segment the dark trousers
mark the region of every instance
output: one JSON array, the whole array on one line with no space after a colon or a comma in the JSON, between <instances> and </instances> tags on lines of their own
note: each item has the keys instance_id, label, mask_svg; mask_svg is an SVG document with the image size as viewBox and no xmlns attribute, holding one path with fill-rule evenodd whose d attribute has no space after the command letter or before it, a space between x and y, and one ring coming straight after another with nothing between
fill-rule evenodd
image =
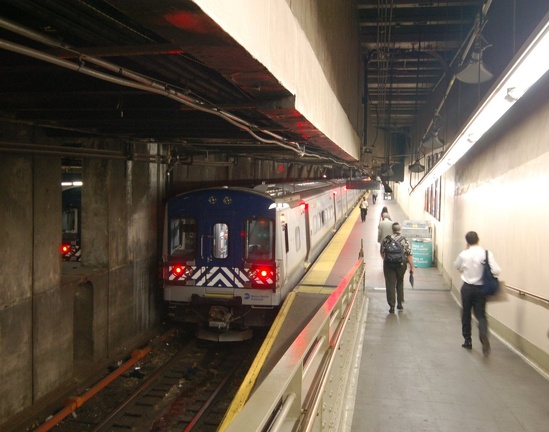
<instances>
[{"instance_id":1,"label":"dark trousers","mask_svg":"<svg viewBox=\"0 0 549 432\"><path fill-rule=\"evenodd\" d=\"M372 200L373 204L375 204L377 199L377 196L376 195L372 195Z\"/></svg>"},{"instance_id":2,"label":"dark trousers","mask_svg":"<svg viewBox=\"0 0 549 432\"><path fill-rule=\"evenodd\" d=\"M361 208L360 210L361 214L361 218L362 222L364 222L367 214L367 208Z\"/></svg>"},{"instance_id":3,"label":"dark trousers","mask_svg":"<svg viewBox=\"0 0 549 432\"><path fill-rule=\"evenodd\" d=\"M471 339L471 312L473 311L478 321L480 341L488 339L488 325L485 312L486 299L481 292L481 286L464 283L461 289L462 309L462 334L465 339Z\"/></svg>"},{"instance_id":4,"label":"dark trousers","mask_svg":"<svg viewBox=\"0 0 549 432\"><path fill-rule=\"evenodd\" d=\"M384 261L383 266L386 288L386 295L389 306L393 308L395 307L395 289L396 291L396 300L399 305L404 302L403 280L407 269L406 263L399 265L390 264Z\"/></svg>"}]
</instances>

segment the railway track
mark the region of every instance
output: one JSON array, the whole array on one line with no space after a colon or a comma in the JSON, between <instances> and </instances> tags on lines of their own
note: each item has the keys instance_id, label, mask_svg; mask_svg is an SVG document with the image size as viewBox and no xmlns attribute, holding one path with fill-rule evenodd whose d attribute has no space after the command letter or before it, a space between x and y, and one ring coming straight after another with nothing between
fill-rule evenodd
<instances>
[{"instance_id":1,"label":"railway track","mask_svg":"<svg viewBox=\"0 0 549 432\"><path fill-rule=\"evenodd\" d=\"M254 358L262 342L262 335L258 333L257 337L244 342L218 343L197 340L192 337L177 340L173 345L178 348L151 350L149 355L103 389L70 415L50 429L34 429L60 432L149 431L153 432L168 431L216 431L231 401Z\"/></svg>"}]
</instances>

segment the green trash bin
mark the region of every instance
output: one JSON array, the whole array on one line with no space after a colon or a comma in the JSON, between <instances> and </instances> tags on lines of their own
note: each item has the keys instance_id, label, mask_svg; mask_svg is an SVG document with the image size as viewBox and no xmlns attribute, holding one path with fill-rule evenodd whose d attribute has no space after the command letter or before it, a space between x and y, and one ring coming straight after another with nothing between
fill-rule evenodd
<instances>
[{"instance_id":1,"label":"green trash bin","mask_svg":"<svg viewBox=\"0 0 549 432\"><path fill-rule=\"evenodd\" d=\"M410 240L413 257L414 266L422 268L431 267L433 263L432 258L433 251L432 250L432 240L429 238L414 238Z\"/></svg>"}]
</instances>

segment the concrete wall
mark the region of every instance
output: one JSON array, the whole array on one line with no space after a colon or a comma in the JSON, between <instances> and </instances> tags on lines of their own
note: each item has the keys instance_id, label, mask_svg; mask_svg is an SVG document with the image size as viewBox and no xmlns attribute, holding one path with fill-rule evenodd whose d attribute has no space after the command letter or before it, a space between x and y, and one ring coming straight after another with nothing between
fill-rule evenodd
<instances>
[{"instance_id":1,"label":"concrete wall","mask_svg":"<svg viewBox=\"0 0 549 432\"><path fill-rule=\"evenodd\" d=\"M501 277L508 285L532 293L545 299L549 299L549 267L546 263L546 225L549 218L549 195L545 192L549 185L549 76L546 76L498 122L497 127L487 135L442 177L441 222L437 221L423 211L424 195L422 190L411 194L409 172L405 181L395 186L397 199L411 219L430 220L435 230L434 244L438 266L451 285L456 298L460 301L459 290L462 284L459 273L453 267L454 260L465 245L465 233L471 230L478 232L482 246L492 251L503 270ZM549 304L526 296L519 296L511 291L507 302L489 304L487 309L491 327L501 337L545 372L549 374ZM456 316L456 344L461 339L461 333L459 320Z\"/></svg>"},{"instance_id":2,"label":"concrete wall","mask_svg":"<svg viewBox=\"0 0 549 432\"><path fill-rule=\"evenodd\" d=\"M62 263L59 248L61 244L61 158L41 155L38 150L34 156L2 154L0 160L0 295L0 371L0 424L59 389L72 378L76 369L82 365L118 359L137 343L145 339L160 319L160 291L157 285L157 264L159 219L162 212L165 169L155 164L117 160L87 158L83 160L82 263ZM19 129L2 131L4 137L29 143L29 130ZM90 140L86 145L90 148L118 149L123 144L110 140ZM157 146L142 146L137 152L154 154L158 151ZM35 129L33 140L47 144L49 139Z\"/></svg>"},{"instance_id":3,"label":"concrete wall","mask_svg":"<svg viewBox=\"0 0 549 432\"><path fill-rule=\"evenodd\" d=\"M363 92L361 70L362 66L358 42L358 22L355 17L356 9L353 1L328 1L244 0L194 0L197 4L229 34L263 64L291 92L296 96L296 108L320 130L347 153L359 160L363 115L360 96Z\"/></svg>"}]
</instances>

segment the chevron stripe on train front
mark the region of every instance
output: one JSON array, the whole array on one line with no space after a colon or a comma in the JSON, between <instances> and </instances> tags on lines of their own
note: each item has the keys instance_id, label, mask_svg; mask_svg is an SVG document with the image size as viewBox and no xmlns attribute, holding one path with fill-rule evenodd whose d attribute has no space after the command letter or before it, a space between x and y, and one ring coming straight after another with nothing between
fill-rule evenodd
<instances>
[{"instance_id":1,"label":"chevron stripe on train front","mask_svg":"<svg viewBox=\"0 0 549 432\"><path fill-rule=\"evenodd\" d=\"M209 269L203 268L198 271L193 276L196 286L224 287L231 288L235 287L240 288L244 287L244 283L248 281L248 279L243 272L236 268L233 269L225 267L213 267Z\"/></svg>"}]
</instances>

